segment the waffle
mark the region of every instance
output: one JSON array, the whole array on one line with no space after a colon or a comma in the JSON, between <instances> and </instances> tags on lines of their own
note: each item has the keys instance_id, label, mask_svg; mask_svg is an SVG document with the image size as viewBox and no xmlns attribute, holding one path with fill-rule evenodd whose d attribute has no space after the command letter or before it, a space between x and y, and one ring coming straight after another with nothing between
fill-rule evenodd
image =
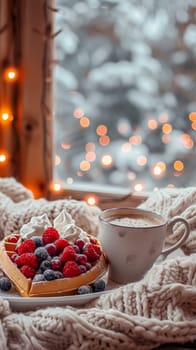
<instances>
[{"instance_id":1,"label":"waffle","mask_svg":"<svg viewBox=\"0 0 196 350\"><path fill-rule=\"evenodd\" d=\"M80 286L90 284L105 274L107 270L107 260L104 252L101 252L100 258L92 265L91 269L83 273L78 276L66 278L57 279L50 281L43 281L35 282L31 279L25 277L15 263L13 263L10 257L14 252L16 247L16 243L10 243L6 237L0 244L0 262L1 268L5 274L12 282L19 293L23 297L43 297L58 296L75 294L75 292Z\"/></svg>"}]
</instances>

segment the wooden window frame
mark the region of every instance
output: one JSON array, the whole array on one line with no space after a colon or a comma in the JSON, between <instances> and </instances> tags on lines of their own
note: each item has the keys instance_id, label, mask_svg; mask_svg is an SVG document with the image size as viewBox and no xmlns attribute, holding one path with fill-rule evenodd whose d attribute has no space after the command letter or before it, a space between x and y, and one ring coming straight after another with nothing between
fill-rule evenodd
<instances>
[{"instance_id":1,"label":"wooden window frame","mask_svg":"<svg viewBox=\"0 0 196 350\"><path fill-rule=\"evenodd\" d=\"M13 176L34 193L35 198L44 197L50 199L55 199L67 197L72 197L80 200L89 195L89 189L81 188L71 186L58 192L51 191L51 184L53 180L53 126L54 118L53 89L53 69L55 64L54 49L54 41L58 32L54 33L54 17L56 10L54 0L0 0L0 114L6 107L13 116L13 120L5 122L0 121L0 152L5 150L7 154L7 161L0 164L0 176L6 177ZM98 198L99 205L105 208L115 204L136 206L146 199L146 195L130 194L125 191L112 188L96 188L93 184L90 192ZM5 70L10 67L16 67L18 74L18 78L15 82L5 81L4 76Z\"/></svg>"}]
</instances>

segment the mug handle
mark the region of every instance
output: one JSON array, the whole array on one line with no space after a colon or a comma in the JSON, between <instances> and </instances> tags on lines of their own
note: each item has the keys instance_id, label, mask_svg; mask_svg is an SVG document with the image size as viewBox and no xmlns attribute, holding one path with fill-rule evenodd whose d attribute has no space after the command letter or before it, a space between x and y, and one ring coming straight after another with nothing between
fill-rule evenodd
<instances>
[{"instance_id":1,"label":"mug handle","mask_svg":"<svg viewBox=\"0 0 196 350\"><path fill-rule=\"evenodd\" d=\"M185 231L183 235L178 239L176 243L175 243L169 247L165 249L161 252L161 256L164 258L166 258L170 253L174 251L182 245L187 239L190 233L190 228L188 223L184 218L176 216L168 222L167 227L167 232L170 234L174 233L173 232L173 226L178 222L180 222L184 224L185 226Z\"/></svg>"}]
</instances>

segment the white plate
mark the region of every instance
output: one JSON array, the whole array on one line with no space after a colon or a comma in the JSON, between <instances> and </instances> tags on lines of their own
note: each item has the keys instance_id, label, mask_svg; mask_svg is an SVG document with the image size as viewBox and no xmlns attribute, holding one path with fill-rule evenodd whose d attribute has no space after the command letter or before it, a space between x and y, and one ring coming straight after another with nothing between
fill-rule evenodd
<instances>
[{"instance_id":1,"label":"white plate","mask_svg":"<svg viewBox=\"0 0 196 350\"><path fill-rule=\"evenodd\" d=\"M1 297L9 302L11 307L13 311L22 311L33 310L41 307L58 306L67 306L65 305L74 306L81 306L94 299L95 299L104 294L110 293L119 286L111 282L107 286L105 291L87 294L81 295L60 296L48 297L21 297L14 288L8 292L4 292L0 291L0 297Z\"/></svg>"}]
</instances>

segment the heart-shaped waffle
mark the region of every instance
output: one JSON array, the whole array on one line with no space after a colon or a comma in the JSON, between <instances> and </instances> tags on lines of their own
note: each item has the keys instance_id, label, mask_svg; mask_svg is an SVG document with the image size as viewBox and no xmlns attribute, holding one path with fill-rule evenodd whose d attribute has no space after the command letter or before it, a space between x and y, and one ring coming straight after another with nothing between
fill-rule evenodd
<instances>
[{"instance_id":1,"label":"heart-shaped waffle","mask_svg":"<svg viewBox=\"0 0 196 350\"><path fill-rule=\"evenodd\" d=\"M19 242L13 242L13 237L6 237L0 244L0 264L3 271L9 278L15 286L21 296L26 297L56 296L74 294L75 292L80 286L90 284L105 274L107 270L107 258L102 250L99 242L92 239L91 243L86 247L90 246L93 252L93 245L99 253L98 258L92 260L92 257L88 263L88 253L87 256L88 270L83 269L78 275L71 277L63 277L57 279L36 281L36 274L40 267L40 260L36 266L36 271L33 277L31 279L22 272L22 263L17 264L17 258L20 245L26 241L24 240L21 244L19 236L15 235L16 239L19 239ZM69 262L67 261L62 264L62 270L66 276L65 271L66 270L65 266ZM18 259L22 260L21 256L26 253L21 253ZM32 254L36 255L36 249ZM30 266L32 264L33 258L30 262ZM82 251L85 252L85 246ZM78 255L76 253L76 261ZM76 265L81 266L77 262ZM62 251L61 256L62 258Z\"/></svg>"}]
</instances>

